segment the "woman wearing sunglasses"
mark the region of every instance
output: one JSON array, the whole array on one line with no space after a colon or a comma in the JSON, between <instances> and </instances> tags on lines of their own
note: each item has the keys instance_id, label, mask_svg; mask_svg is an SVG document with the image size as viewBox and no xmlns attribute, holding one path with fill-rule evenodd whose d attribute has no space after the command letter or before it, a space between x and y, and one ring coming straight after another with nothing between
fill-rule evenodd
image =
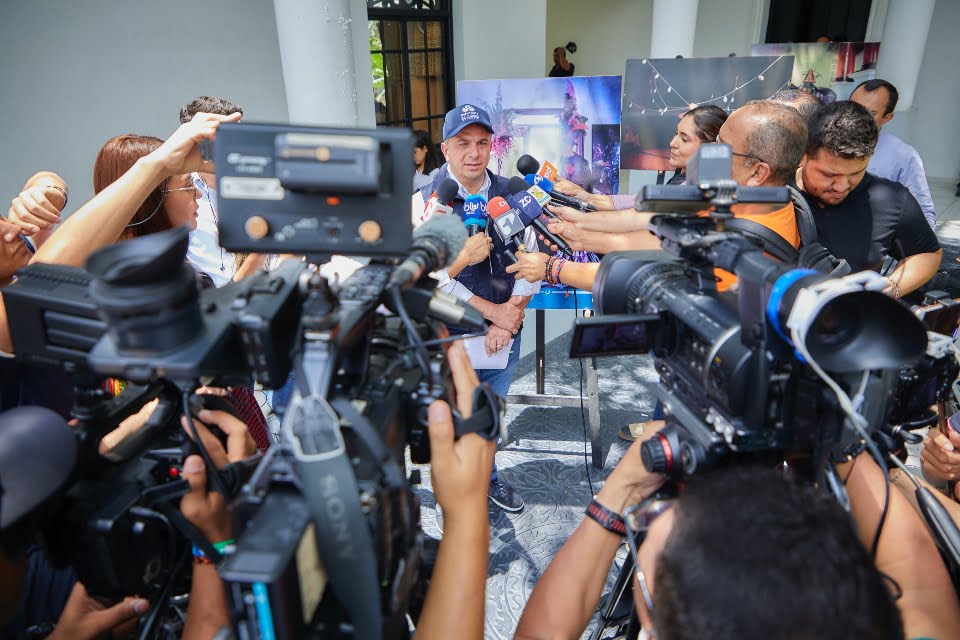
<instances>
[{"instance_id":1,"label":"woman wearing sunglasses","mask_svg":"<svg viewBox=\"0 0 960 640\"><path fill-rule=\"evenodd\" d=\"M664 489L664 477L647 472L639 458L640 441L633 444L590 505L587 515L539 580L526 606L515 638L580 638L596 610L617 550L627 541L636 613L646 636L661 640L696 639L837 638L914 638L960 638L960 610L947 573L926 526L899 491L891 491L889 510L874 562L869 551L883 504L884 483L881 471L866 454L838 470L847 483L853 518L832 499L786 480L780 471L738 465L693 478L677 496Z\"/></svg>"}]
</instances>

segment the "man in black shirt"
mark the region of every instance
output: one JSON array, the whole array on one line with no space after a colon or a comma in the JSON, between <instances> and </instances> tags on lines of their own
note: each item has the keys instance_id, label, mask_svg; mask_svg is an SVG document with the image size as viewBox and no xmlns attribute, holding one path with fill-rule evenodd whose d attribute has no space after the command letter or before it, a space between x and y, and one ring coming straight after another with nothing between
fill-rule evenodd
<instances>
[{"instance_id":1,"label":"man in black shirt","mask_svg":"<svg viewBox=\"0 0 960 640\"><path fill-rule=\"evenodd\" d=\"M570 77L574 75L575 65L566 59L566 50L562 47L556 47L553 53L554 65L547 76L552 77Z\"/></svg>"},{"instance_id":2,"label":"man in black shirt","mask_svg":"<svg viewBox=\"0 0 960 640\"><path fill-rule=\"evenodd\" d=\"M898 298L921 287L938 271L942 252L936 236L925 219L917 201L903 185L869 174L866 170L878 138L878 129L870 113L858 103L842 100L823 107L809 121L809 134L805 156L797 172L797 183L811 207L816 223L819 240L834 256L847 260L854 271L877 270L888 255L899 261L897 267L888 277L890 284L886 292Z\"/></svg>"}]
</instances>

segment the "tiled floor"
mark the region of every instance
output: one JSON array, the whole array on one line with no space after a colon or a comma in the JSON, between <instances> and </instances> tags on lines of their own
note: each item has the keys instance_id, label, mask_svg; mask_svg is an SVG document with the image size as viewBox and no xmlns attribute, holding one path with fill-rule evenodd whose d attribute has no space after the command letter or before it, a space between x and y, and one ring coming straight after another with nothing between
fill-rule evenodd
<instances>
[{"instance_id":1,"label":"tiled floor","mask_svg":"<svg viewBox=\"0 0 960 640\"><path fill-rule=\"evenodd\" d=\"M580 520L590 497L626 450L626 443L615 434L624 423L649 417L655 401L653 389L656 379L648 356L601 359L599 375L604 447L610 449L603 473L586 465L589 450L580 410L567 408L538 408L512 405L508 410L511 439L496 456L501 476L518 490L527 503L523 513L511 516L499 511L491 511L492 530L490 571L487 586L487 639L511 638L525 602L541 573ZM950 260L960 253L960 200L954 196L955 182L937 181L931 185L939 220L938 231ZM580 366L567 358L569 333L547 344L547 387L560 393L577 394L581 381ZM535 388L533 355L522 358L512 393L532 393ZM439 536L434 517L434 502L429 488L429 471L424 469L424 528L430 536Z\"/></svg>"}]
</instances>

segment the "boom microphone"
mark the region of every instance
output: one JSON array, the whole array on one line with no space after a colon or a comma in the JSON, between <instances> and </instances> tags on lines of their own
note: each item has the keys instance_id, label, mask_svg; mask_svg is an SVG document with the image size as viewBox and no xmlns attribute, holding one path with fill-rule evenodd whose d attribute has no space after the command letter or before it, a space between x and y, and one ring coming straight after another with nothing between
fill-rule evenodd
<instances>
[{"instance_id":1,"label":"boom microphone","mask_svg":"<svg viewBox=\"0 0 960 640\"><path fill-rule=\"evenodd\" d=\"M521 221L525 226L532 226L545 238L565 253L572 256L573 252L569 245L561 238L550 232L540 216L543 211L543 207L549 200L550 196L543 190L536 186L529 187L524 179L515 176L508 183L508 188L512 195L506 200L509 205L518 210Z\"/></svg>"},{"instance_id":2,"label":"boom microphone","mask_svg":"<svg viewBox=\"0 0 960 640\"><path fill-rule=\"evenodd\" d=\"M489 201L487 211L497 233L503 242L509 246L511 243L519 250L524 247L523 234L525 227L519 216L519 212L511 207L503 197L497 196ZM517 263L517 258L513 251L508 250L506 254L507 259L513 263Z\"/></svg>"},{"instance_id":3,"label":"boom microphone","mask_svg":"<svg viewBox=\"0 0 960 640\"><path fill-rule=\"evenodd\" d=\"M464 246L467 236L466 228L458 217L449 215L440 215L431 218L413 232L413 243L406 259L392 274L388 286L406 287L416 282L425 274L444 268L453 262Z\"/></svg>"}]
</instances>

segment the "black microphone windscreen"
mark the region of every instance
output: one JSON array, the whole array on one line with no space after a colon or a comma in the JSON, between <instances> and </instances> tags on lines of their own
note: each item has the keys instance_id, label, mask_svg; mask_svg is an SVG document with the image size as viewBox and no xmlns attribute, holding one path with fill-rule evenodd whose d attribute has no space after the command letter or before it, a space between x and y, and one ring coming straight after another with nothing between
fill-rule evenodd
<instances>
[{"instance_id":1,"label":"black microphone windscreen","mask_svg":"<svg viewBox=\"0 0 960 640\"><path fill-rule=\"evenodd\" d=\"M523 178L518 176L513 176L508 182L508 189L511 194L516 194L522 191L526 191L530 186Z\"/></svg>"},{"instance_id":2,"label":"black microphone windscreen","mask_svg":"<svg viewBox=\"0 0 960 640\"><path fill-rule=\"evenodd\" d=\"M459 216L448 214L439 214L431 217L423 224L412 232L413 246L417 246L419 241L426 240L433 244L442 246L445 250L445 255L441 258L444 262L443 267L449 266L456 258L462 249L467 239L467 230Z\"/></svg>"},{"instance_id":3,"label":"black microphone windscreen","mask_svg":"<svg viewBox=\"0 0 960 640\"><path fill-rule=\"evenodd\" d=\"M517 170L521 175L536 174L540 168L540 164L536 159L529 155L525 154L520 157L517 162Z\"/></svg>"},{"instance_id":4,"label":"black microphone windscreen","mask_svg":"<svg viewBox=\"0 0 960 640\"><path fill-rule=\"evenodd\" d=\"M453 179L447 178L442 181L438 184L436 191L438 201L444 204L452 202L455 198L459 190L457 183Z\"/></svg>"}]
</instances>

